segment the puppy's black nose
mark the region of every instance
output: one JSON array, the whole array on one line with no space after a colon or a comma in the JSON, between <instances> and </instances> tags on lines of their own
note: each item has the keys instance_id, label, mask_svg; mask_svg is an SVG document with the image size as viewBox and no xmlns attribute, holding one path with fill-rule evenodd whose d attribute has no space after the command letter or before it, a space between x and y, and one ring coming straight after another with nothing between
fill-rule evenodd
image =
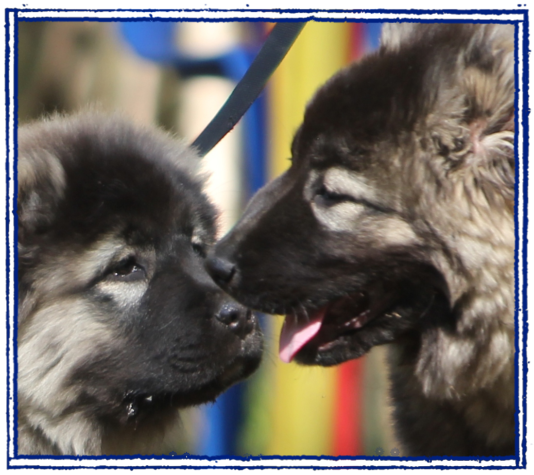
<instances>
[{"instance_id":1,"label":"puppy's black nose","mask_svg":"<svg viewBox=\"0 0 534 475\"><path fill-rule=\"evenodd\" d=\"M231 281L235 273L235 265L229 261L223 258L217 257L212 254L206 260L205 265L207 271L215 282L221 286L225 286Z\"/></svg>"},{"instance_id":2,"label":"puppy's black nose","mask_svg":"<svg viewBox=\"0 0 534 475\"><path fill-rule=\"evenodd\" d=\"M242 338L252 331L254 322L254 316L250 310L236 302L225 302L221 307L216 315L216 318L233 332Z\"/></svg>"}]
</instances>

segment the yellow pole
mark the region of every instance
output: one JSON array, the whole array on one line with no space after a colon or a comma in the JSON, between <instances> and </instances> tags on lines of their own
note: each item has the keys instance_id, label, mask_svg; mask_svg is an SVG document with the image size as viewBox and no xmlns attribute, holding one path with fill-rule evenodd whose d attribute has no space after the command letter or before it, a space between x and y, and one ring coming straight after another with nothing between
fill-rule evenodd
<instances>
[{"instance_id":1,"label":"yellow pole","mask_svg":"<svg viewBox=\"0 0 534 475\"><path fill-rule=\"evenodd\" d=\"M270 169L271 179L288 169L292 136L302 121L305 107L317 88L345 64L348 56L349 28L346 23L329 23L309 22L272 78L270 86L269 114L270 130ZM265 454L292 455L329 455L331 445L334 413L336 368L301 367L295 364L284 364L276 357L272 357L275 365L273 380L275 384L271 409L271 435ZM282 317L272 317L275 351L268 352L276 355L278 348L278 338L282 323Z\"/></svg>"}]
</instances>

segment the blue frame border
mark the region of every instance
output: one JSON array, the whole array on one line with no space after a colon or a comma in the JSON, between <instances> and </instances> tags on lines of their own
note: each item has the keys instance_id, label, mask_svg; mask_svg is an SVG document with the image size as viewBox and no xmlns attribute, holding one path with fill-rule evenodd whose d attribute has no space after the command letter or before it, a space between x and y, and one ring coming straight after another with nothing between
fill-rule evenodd
<instances>
[{"instance_id":1,"label":"blue frame border","mask_svg":"<svg viewBox=\"0 0 534 475\"><path fill-rule=\"evenodd\" d=\"M479 469L500 470L526 467L526 416L527 366L526 345L528 332L527 275L528 188L529 114L529 34L528 9L506 10L477 9L467 10L435 10L337 9L333 10L289 9L233 9L229 12L241 13L266 13L265 17L248 18L242 17L217 19L201 17L203 13L229 13L226 9L103 9L98 10L80 9L31 9L5 8L5 87L6 109L6 199L6 330L8 337L13 331L13 341L15 368L10 368L10 346L6 348L7 362L7 388L10 395L10 374L16 374L16 328L10 328L10 284L14 289L14 313L17 314L17 265L12 269L10 265L10 255L17 262L17 246L10 247L10 218L14 221L14 234L17 235L17 221L10 214L10 208L15 216L17 193L16 144L14 148L14 164L9 164L10 138L17 140L17 58L18 23L42 21L92 21L96 22L141 21L202 21L206 22L235 21L274 21L271 15L283 13L297 15L293 18L276 18L280 21L359 22L363 23L400 21L437 23L442 22L504 23L523 24L523 37L519 39L517 27L515 41L516 109L520 93L522 100L522 114L515 116L516 132L521 122L523 135L522 143L515 142L515 155L522 149L523 235L518 234L519 219L517 199L519 172L515 167L516 189L516 198L514 206L515 242L515 295L516 301L515 318L516 330L521 323L523 333L521 342L516 331L515 342L516 348L523 348L523 367L518 369L519 356L517 350L515 357L516 375L521 368L523 397L521 401L516 396L516 429L519 423L519 405L522 405L523 438L516 434L516 457L479 458L459 457L454 458L388 457L392 465L344 466L320 466L311 464L307 466L249 465L240 466L231 464L231 460L267 462L278 460L296 461L349 460L382 461L386 457L346 456L334 457L299 456L204 457L185 454L181 456L119 456L115 457L97 456L33 456L9 457L11 415L7 407L6 416L8 430L6 451L8 469L51 468L68 470L113 468L136 469L176 468L185 469L281 469L286 468L324 470L331 469L396 469L400 468L421 469L435 468L444 469ZM328 19L315 17L314 13L414 14L503 15L507 14L522 15L523 20L445 19L356 19L352 17ZM146 13L146 16L131 18L119 16L100 18L73 16L57 17L44 15L37 18L18 18L18 12L50 13L57 12L82 13L86 12L99 13ZM32 464L31 460L59 460L110 460L98 466L82 464L75 466L48 465L44 466ZM515 460L516 466L476 466L442 465L445 460L480 462L494 460ZM112 460L161 460L162 465L113 465ZM208 460L216 463L207 466L163 464L172 460ZM198 13L196 18L161 18L153 14L174 12L179 17L181 12ZM522 265L523 289L518 288L518 270L520 260ZM406 462L410 461L427 461L428 465L414 466L394 462ZM518 71L518 58L521 50L524 70ZM28 465L12 465L12 460L28 460ZM9 84L11 67L14 74L14 85ZM10 117L12 91L14 116ZM14 52L10 50L10 39L14 39ZM519 381L516 377L515 385L516 395L519 388ZM10 26L10 13L14 15L14 24ZM10 38L10 27L13 26L14 38ZM13 131L10 127L10 118L16 126ZM16 404L12 420L16 420L17 413ZM16 379L14 379L13 396L16 391ZM9 61L13 53L14 65Z\"/></svg>"}]
</instances>

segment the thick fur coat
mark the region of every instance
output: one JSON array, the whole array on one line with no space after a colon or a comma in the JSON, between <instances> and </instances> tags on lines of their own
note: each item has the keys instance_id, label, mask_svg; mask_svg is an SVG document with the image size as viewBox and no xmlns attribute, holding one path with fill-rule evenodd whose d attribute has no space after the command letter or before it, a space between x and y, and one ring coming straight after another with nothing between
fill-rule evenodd
<instances>
[{"instance_id":1,"label":"thick fur coat","mask_svg":"<svg viewBox=\"0 0 534 475\"><path fill-rule=\"evenodd\" d=\"M220 241L207 265L216 282L243 303L263 311L287 314L281 337L281 357L304 364L334 365L362 355L376 345L390 343L391 394L397 434L406 456L510 456L515 453L514 378L514 27L510 25L454 24L386 24L379 50L338 73L320 88L307 107L304 120L293 140L291 168L253 197L238 225Z\"/></svg>"},{"instance_id":2,"label":"thick fur coat","mask_svg":"<svg viewBox=\"0 0 534 475\"><path fill-rule=\"evenodd\" d=\"M70 117L56 117L19 128L18 158L18 296L17 361L17 454L68 455L163 454L175 449L179 408L211 401L227 387L251 373L259 364L263 342L255 316L216 287L202 265L205 255L214 242L216 212L204 194L196 154L161 131L137 127L116 116L86 113Z\"/></svg>"}]
</instances>

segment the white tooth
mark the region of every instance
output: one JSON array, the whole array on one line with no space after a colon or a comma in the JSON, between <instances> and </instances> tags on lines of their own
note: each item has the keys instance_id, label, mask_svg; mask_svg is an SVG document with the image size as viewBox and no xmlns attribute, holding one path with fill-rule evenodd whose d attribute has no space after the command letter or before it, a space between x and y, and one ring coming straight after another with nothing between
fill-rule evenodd
<instances>
[{"instance_id":1,"label":"white tooth","mask_svg":"<svg viewBox=\"0 0 534 475\"><path fill-rule=\"evenodd\" d=\"M359 318L355 323L353 327L356 328L360 328L364 325L363 324Z\"/></svg>"},{"instance_id":2,"label":"white tooth","mask_svg":"<svg viewBox=\"0 0 534 475\"><path fill-rule=\"evenodd\" d=\"M351 319L352 327L356 329L360 328L367 323L368 319L368 315L367 314L361 315L352 320Z\"/></svg>"},{"instance_id":3,"label":"white tooth","mask_svg":"<svg viewBox=\"0 0 534 475\"><path fill-rule=\"evenodd\" d=\"M385 314L385 316L390 318L393 317L398 318L402 318L400 314L396 312L391 312L393 313L389 313Z\"/></svg>"}]
</instances>

